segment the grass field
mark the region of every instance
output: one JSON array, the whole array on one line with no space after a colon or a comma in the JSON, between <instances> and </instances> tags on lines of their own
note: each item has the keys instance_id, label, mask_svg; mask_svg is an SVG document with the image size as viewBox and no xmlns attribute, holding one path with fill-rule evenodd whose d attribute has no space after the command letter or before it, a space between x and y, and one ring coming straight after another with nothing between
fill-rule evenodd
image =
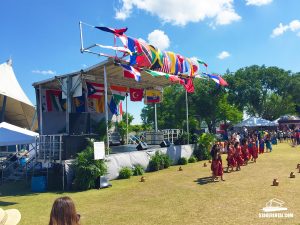
<instances>
[{"instance_id":1,"label":"grass field","mask_svg":"<svg viewBox=\"0 0 300 225\"><path fill-rule=\"evenodd\" d=\"M183 171L178 171L178 166L174 166L168 169L157 172L145 174L146 183L139 182L140 177L133 177L128 180L116 180L112 182L113 188L72 193L45 193L39 194L31 193L25 190L21 191L23 185L17 183L1 187L0 206L5 209L14 208L19 209L22 215L21 224L30 224L34 225L47 224L52 204L55 198L66 195L70 196L74 201L78 211L81 215L81 223L85 225L89 224L160 225L182 224L186 225L193 224L241 224L245 225L266 224L300 224L300 175L296 169L296 164L300 162L300 148L293 148L285 143L274 146L273 152L260 155L256 164L252 163L238 172L225 173L226 182L207 183L207 177L211 175L209 165L203 168L203 161L183 166ZM293 213L294 218L259 218L259 212L271 198L277 198L284 201L289 213ZM272 185L273 178L278 178L280 183L278 187ZM295 172L296 178L292 180L289 176L291 171ZM223 155L223 164L227 164Z\"/></svg>"}]
</instances>

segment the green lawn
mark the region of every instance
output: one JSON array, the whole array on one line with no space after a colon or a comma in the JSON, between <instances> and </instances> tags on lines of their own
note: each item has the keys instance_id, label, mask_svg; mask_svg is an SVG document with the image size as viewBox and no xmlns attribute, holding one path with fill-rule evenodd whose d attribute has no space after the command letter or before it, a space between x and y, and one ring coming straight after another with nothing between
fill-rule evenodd
<instances>
[{"instance_id":1,"label":"green lawn","mask_svg":"<svg viewBox=\"0 0 300 225\"><path fill-rule=\"evenodd\" d=\"M292 148L286 143L274 146L273 153L260 155L256 164L252 163L245 167L239 172L225 173L225 182L206 183L206 177L210 176L210 167L203 167L203 162L194 163L183 166L183 171L178 171L178 165L162 171L144 174L147 179L145 183L139 182L140 177L133 177L128 180L116 180L111 182L113 187L108 189L71 193L47 193L37 194L24 191L16 191L22 189L22 184L17 184L1 187L0 206L6 209L13 208L20 209L22 216L21 224L47 224L52 204L55 198L65 195L70 196L75 202L78 211L81 215L81 224L92 224L156 225L179 224L244 224L300 224L300 175L296 169L296 164L300 162L300 148ZM277 198L284 201L288 211L294 214L294 218L290 219L285 218L277 219L264 219L257 217L267 201L273 198ZM271 186L273 178L278 178L280 183L278 187ZM297 174L295 179L288 178L291 170ZM222 162L226 164L225 155Z\"/></svg>"}]
</instances>

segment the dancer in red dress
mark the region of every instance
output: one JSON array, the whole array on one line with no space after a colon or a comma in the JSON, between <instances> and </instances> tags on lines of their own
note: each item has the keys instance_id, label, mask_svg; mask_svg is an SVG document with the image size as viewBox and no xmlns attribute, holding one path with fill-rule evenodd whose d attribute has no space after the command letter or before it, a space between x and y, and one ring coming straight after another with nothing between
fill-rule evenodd
<instances>
[{"instance_id":1,"label":"dancer in red dress","mask_svg":"<svg viewBox=\"0 0 300 225\"><path fill-rule=\"evenodd\" d=\"M241 170L241 168L240 168L244 163L244 161L242 157L242 153L241 148L239 142L236 142L234 146L235 152L234 157L237 163L236 171Z\"/></svg>"},{"instance_id":2,"label":"dancer in red dress","mask_svg":"<svg viewBox=\"0 0 300 225\"><path fill-rule=\"evenodd\" d=\"M253 145L252 150L252 156L254 160L255 164L256 162L257 157L258 159L258 147L256 143L256 138L255 136L252 140L252 147Z\"/></svg>"},{"instance_id":3,"label":"dancer in red dress","mask_svg":"<svg viewBox=\"0 0 300 225\"><path fill-rule=\"evenodd\" d=\"M242 145L241 149L242 147L242 153L245 166L246 164L247 166L249 159L250 161L251 156L250 152L249 154L247 139L243 139L242 141Z\"/></svg>"},{"instance_id":4,"label":"dancer in red dress","mask_svg":"<svg viewBox=\"0 0 300 225\"><path fill-rule=\"evenodd\" d=\"M216 143L212 148L211 152L212 160L211 168L212 172L212 180L214 181L220 176L222 181L226 181L223 178L223 173L222 160L221 156L220 149Z\"/></svg>"},{"instance_id":5,"label":"dancer in red dress","mask_svg":"<svg viewBox=\"0 0 300 225\"><path fill-rule=\"evenodd\" d=\"M227 148L227 163L228 167L227 168L227 172L229 172L229 167L230 169L231 167L231 171L230 172L232 172L234 168L235 166L236 168L236 161L234 155L235 151L232 143L230 142L229 141Z\"/></svg>"}]
</instances>

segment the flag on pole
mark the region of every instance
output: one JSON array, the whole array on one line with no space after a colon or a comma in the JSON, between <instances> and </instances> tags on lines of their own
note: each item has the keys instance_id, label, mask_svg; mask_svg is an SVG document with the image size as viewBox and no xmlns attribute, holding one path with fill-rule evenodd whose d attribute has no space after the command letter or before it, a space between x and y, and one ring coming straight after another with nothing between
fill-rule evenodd
<instances>
[{"instance_id":1,"label":"flag on pole","mask_svg":"<svg viewBox=\"0 0 300 225\"><path fill-rule=\"evenodd\" d=\"M202 64L206 67L208 67L208 66L204 61L197 59L198 63L201 64Z\"/></svg>"},{"instance_id":2,"label":"flag on pole","mask_svg":"<svg viewBox=\"0 0 300 225\"><path fill-rule=\"evenodd\" d=\"M104 84L102 84L91 82L86 82L87 89L88 93L88 98L100 98L103 94L104 96Z\"/></svg>"},{"instance_id":3,"label":"flag on pole","mask_svg":"<svg viewBox=\"0 0 300 225\"><path fill-rule=\"evenodd\" d=\"M180 79L184 82L181 82L181 83L185 89L188 93L194 93L194 86L192 78L182 78Z\"/></svg>"},{"instance_id":4,"label":"flag on pole","mask_svg":"<svg viewBox=\"0 0 300 225\"><path fill-rule=\"evenodd\" d=\"M133 101L142 101L144 89L142 89L130 88L130 100Z\"/></svg>"},{"instance_id":5,"label":"flag on pole","mask_svg":"<svg viewBox=\"0 0 300 225\"><path fill-rule=\"evenodd\" d=\"M118 112L118 108L116 103L113 97L112 96L109 104L109 106L110 110L113 115L116 114L117 116Z\"/></svg>"},{"instance_id":6,"label":"flag on pole","mask_svg":"<svg viewBox=\"0 0 300 225\"><path fill-rule=\"evenodd\" d=\"M139 71L135 68L131 66L122 64L119 64L123 67L123 71L124 77L129 78L135 79L135 80L139 82L141 79L141 75Z\"/></svg>"}]
</instances>

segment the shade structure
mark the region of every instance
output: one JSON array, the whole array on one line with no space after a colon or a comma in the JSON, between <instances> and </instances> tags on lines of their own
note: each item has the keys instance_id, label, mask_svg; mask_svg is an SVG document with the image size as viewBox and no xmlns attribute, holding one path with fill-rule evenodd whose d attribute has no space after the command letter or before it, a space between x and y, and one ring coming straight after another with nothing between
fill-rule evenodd
<instances>
[{"instance_id":1,"label":"shade structure","mask_svg":"<svg viewBox=\"0 0 300 225\"><path fill-rule=\"evenodd\" d=\"M4 121L17 126L28 129L37 129L37 122L33 123L35 113L35 109L33 105L24 92L16 78L15 74L13 70L11 60L0 65L0 116L3 111L4 113Z\"/></svg>"},{"instance_id":2,"label":"shade structure","mask_svg":"<svg viewBox=\"0 0 300 225\"><path fill-rule=\"evenodd\" d=\"M277 123L257 117L251 117L235 125L234 127L271 127L278 126L278 123Z\"/></svg>"},{"instance_id":3,"label":"shade structure","mask_svg":"<svg viewBox=\"0 0 300 225\"><path fill-rule=\"evenodd\" d=\"M36 138L39 134L22 128L15 126L5 122L1 122L3 123L0 123L0 146L7 146L25 144L29 144L34 143Z\"/></svg>"}]
</instances>

